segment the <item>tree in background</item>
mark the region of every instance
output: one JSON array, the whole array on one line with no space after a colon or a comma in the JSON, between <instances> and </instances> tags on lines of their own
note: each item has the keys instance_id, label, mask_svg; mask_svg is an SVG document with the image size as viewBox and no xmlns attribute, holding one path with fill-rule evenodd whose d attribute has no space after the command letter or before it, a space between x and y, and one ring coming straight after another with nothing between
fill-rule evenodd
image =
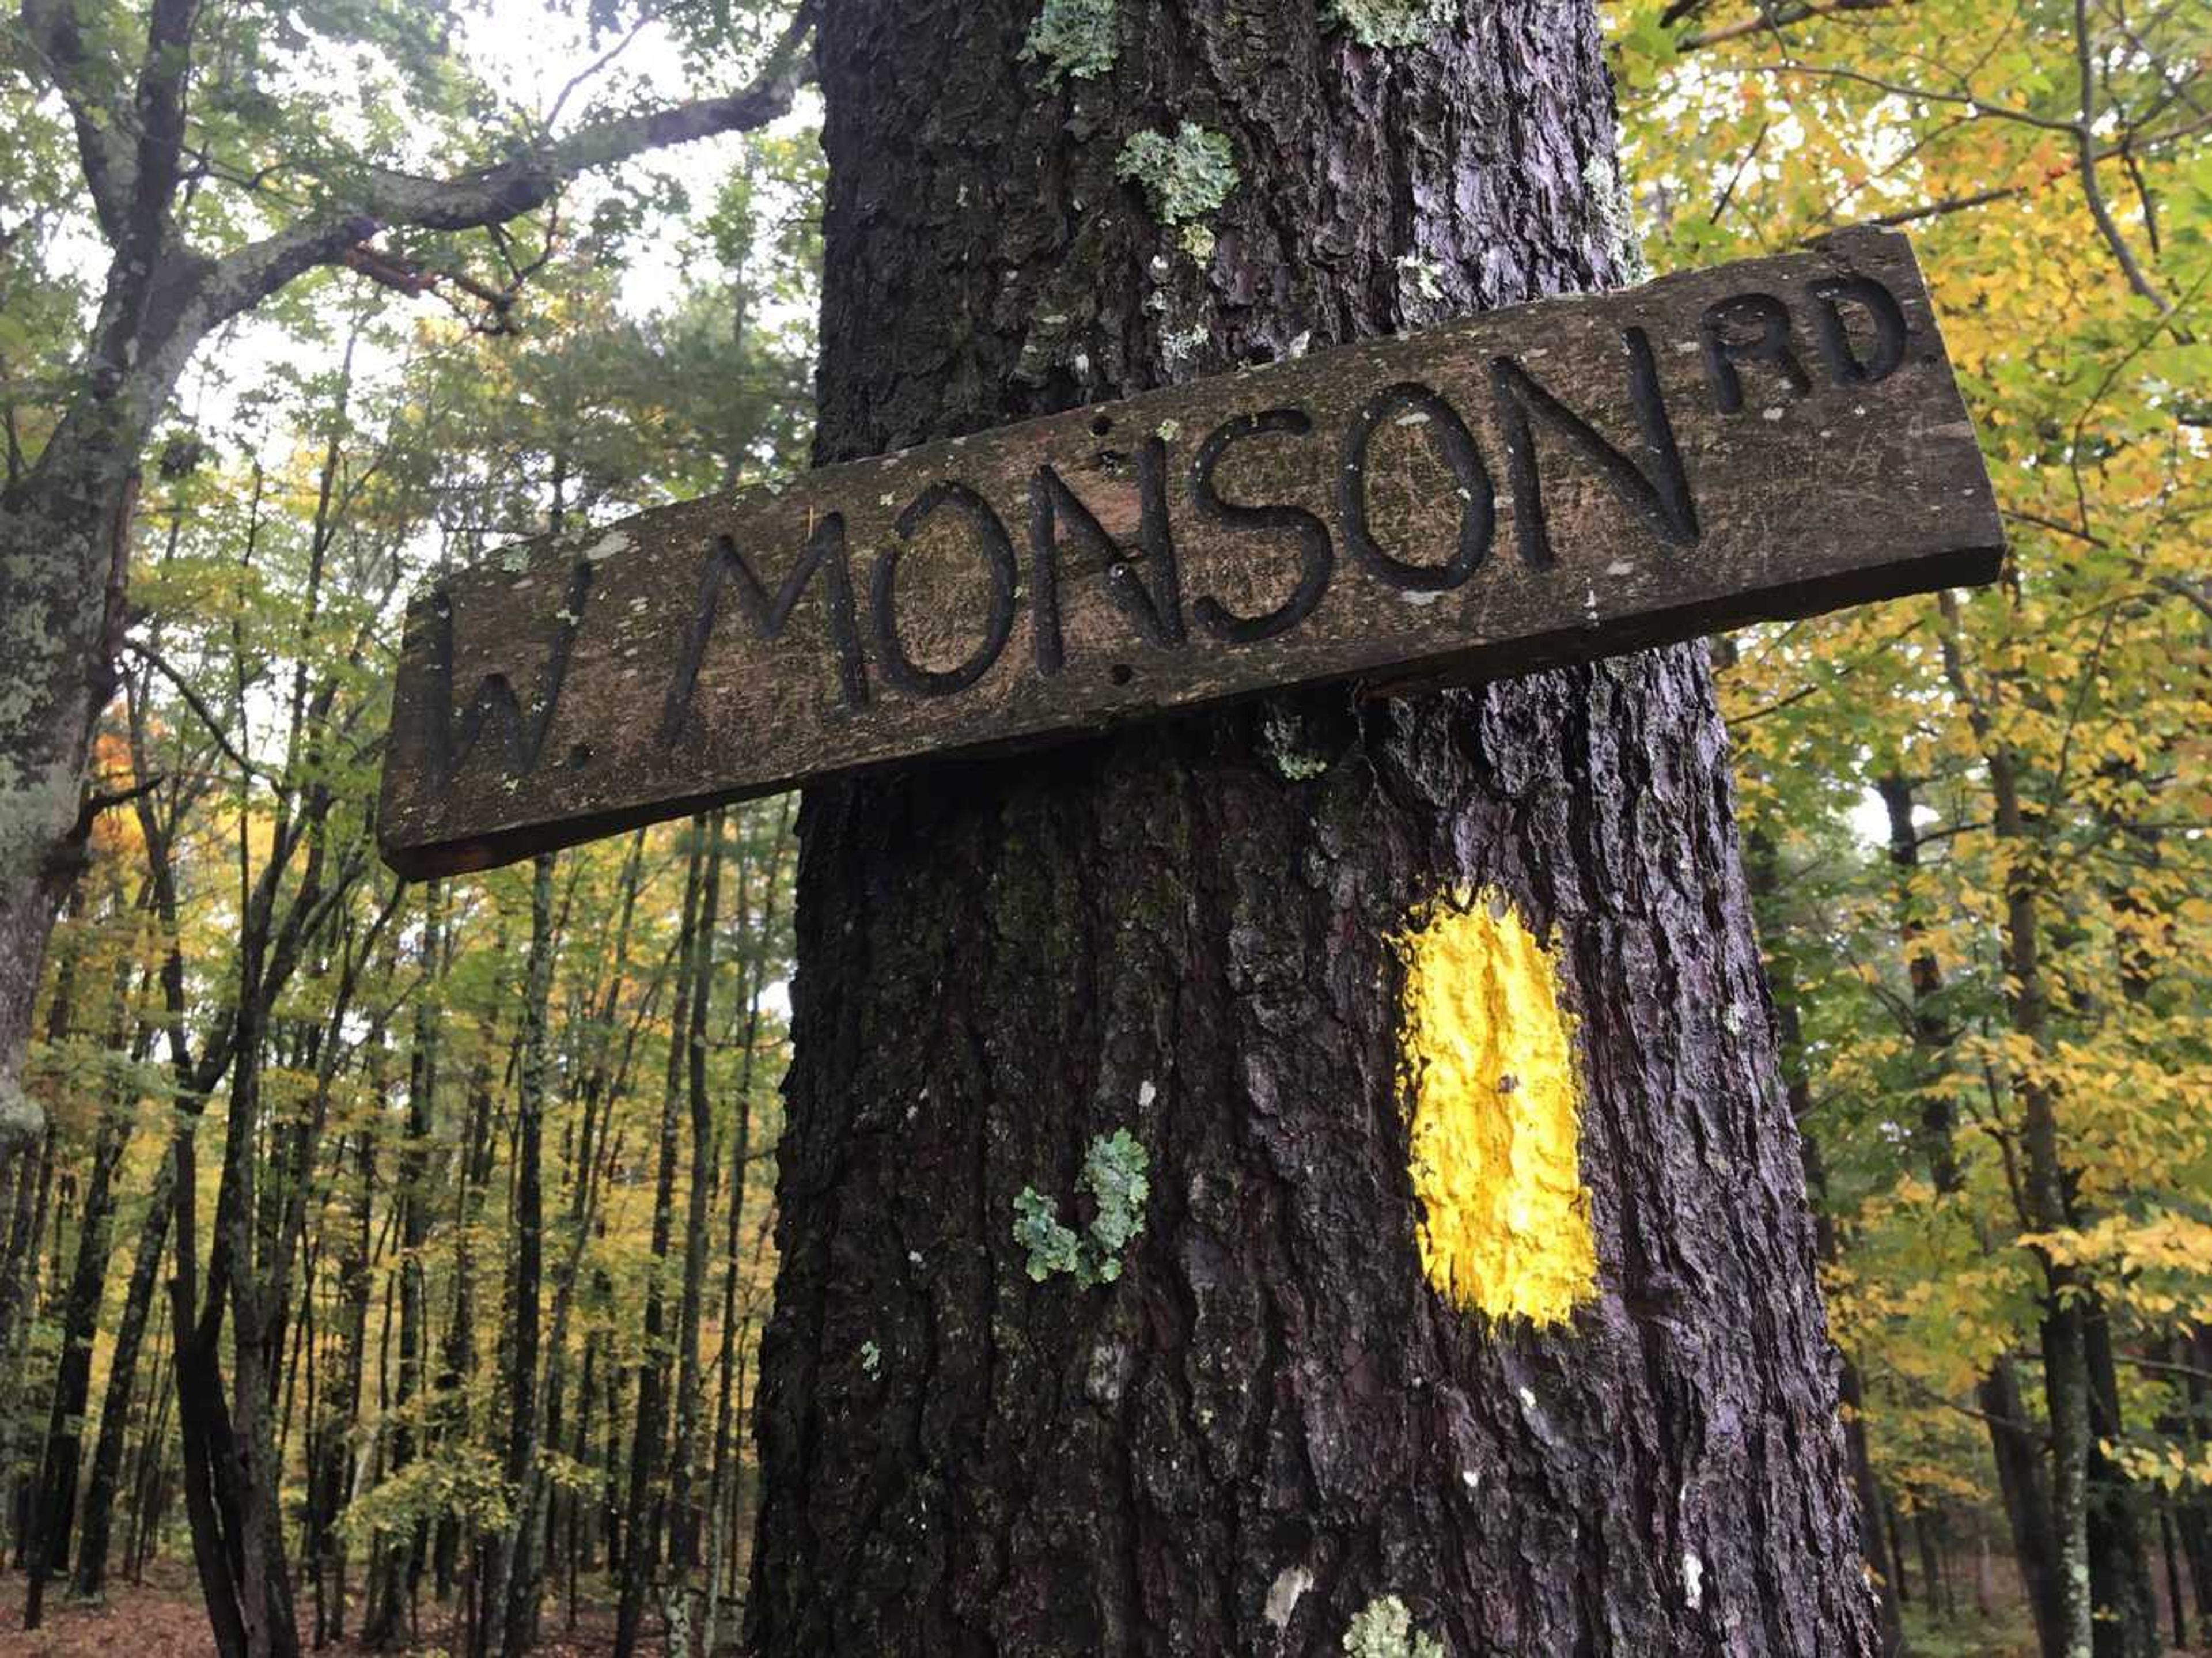
<instances>
[{"instance_id":1,"label":"tree in background","mask_svg":"<svg viewBox=\"0 0 2212 1658\"><path fill-rule=\"evenodd\" d=\"M2205 319L2212 222L2212 24L2202 8L2096 0L1995 8L1964 1L1765 6L1674 0L1623 8L1616 19L1635 177L1660 265L1770 250L1839 223L1871 219L1914 230L2008 516L2013 555L1998 586L1754 632L1723 679L1751 830L1776 847L1778 877L1759 902L1768 950L1785 961L1808 1076L1806 1128L1823 1154L1839 1338L1865 1374L1869 1441L1887 1497L1869 1521L1893 1594L1907 1592L1903 1521L1918 1535L1923 1597L1938 1598L1947 1522L1984 1504L2001 1512L2047 1658L2158 1651L2150 1569L2160 1551L2176 1643L2212 1605L2206 1521L2212 1264L2212 1075L2202 1023L2209 934L2205 723L2212 600L2203 552L2212 489Z\"/></svg>"},{"instance_id":2,"label":"tree in background","mask_svg":"<svg viewBox=\"0 0 2212 1658\"><path fill-rule=\"evenodd\" d=\"M149 7L26 0L5 39L9 128L46 145L22 220L0 228L10 306L53 330L0 342L28 396L8 400L5 484L0 494L0 1115L18 1143L36 1136L39 1122L18 1083L53 914L82 860L87 823L104 803L82 783L94 727L116 688L112 654L127 613L127 580L143 457L187 366L209 338L313 270L340 266L407 292L441 288L504 312L532 266L537 250L505 228L549 206L568 179L675 143L761 126L787 109L800 72L797 25L774 39L750 84L658 106L601 112L562 126L562 106L526 117L466 79L444 47L442 8L404 8L389 15L203 9L197 0L155 0ZM89 217L105 264L93 293L79 296L46 268L61 237ZM331 77L349 78L360 89L359 120L334 121L326 99Z\"/></svg>"},{"instance_id":3,"label":"tree in background","mask_svg":"<svg viewBox=\"0 0 2212 1658\"><path fill-rule=\"evenodd\" d=\"M135 1573L182 1497L211 1622L222 1650L286 1652L310 1632L292 1607L296 1561L313 1640L345 1629L351 1607L372 1636L409 1638L421 1599L458 1597L477 1650L536 1638L536 1592L564 1548L572 1619L579 1565L609 1541L567 1496L619 1467L590 1436L641 1363L628 1238L647 1223L623 1181L639 1070L690 1042L708 1110L695 1115L686 1212L729 1217L718 1322L701 1311L683 1333L691 1348L748 1360L767 1261L758 1163L784 969L789 859L778 809L750 809L718 827L726 871L720 931L690 969L722 981L719 1021L682 1035L667 1028L665 839L563 860L557 909L510 881L401 894L368 856L397 592L441 563L593 513L787 466L804 417L807 330L787 313L809 276L801 155L765 139L698 236L700 286L646 319L612 304L627 246L641 225L661 235L684 204L667 190L602 196L586 224L564 230L554 188L622 155L767 118L793 77L776 58L750 93L675 118L586 117L574 142L520 133L507 157L465 188L494 191L501 218L534 215L474 248L437 236L331 255L375 284L308 278L268 314L295 334L264 385L190 389L195 407L163 409L160 465L131 522L138 559L86 827L107 862L74 910L41 1005L36 1096L58 1108L52 1131L10 1164L1 1280L18 1552L33 1571L28 1617L64 1571L96 1594L119 1540ZM191 151L170 217L204 241L341 184L431 191L341 156L283 52L336 49L285 24L191 14L204 72L184 120ZM57 161L43 215L11 226L6 399L12 511L33 498L59 449L81 390L65 360L73 202ZM376 36L423 101L412 141L497 113L428 36ZM700 1468L714 1510L715 1588L725 1600L747 1484L726 1431ZM461 319L395 329L364 298L444 294ZM121 36L78 9L29 20L86 45L88 76ZM615 926L635 946L562 969L562 941ZM256 242L204 269L173 247L179 281L216 282L270 250ZM103 1294L115 1212L136 1220L120 1299ZM672 356L668 336L718 331L713 360ZM34 116L52 85L17 76L9 95ZM542 1199L508 1193L500 1170L542 1173ZM501 1582L532 1597L515 1617L489 1612ZM684 1364L696 1440L706 1372Z\"/></svg>"}]
</instances>

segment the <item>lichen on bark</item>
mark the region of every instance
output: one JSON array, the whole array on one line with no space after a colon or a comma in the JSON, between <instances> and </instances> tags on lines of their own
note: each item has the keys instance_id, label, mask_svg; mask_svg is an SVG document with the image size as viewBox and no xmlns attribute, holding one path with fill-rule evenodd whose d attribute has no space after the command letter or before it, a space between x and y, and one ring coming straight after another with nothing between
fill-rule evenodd
<instances>
[{"instance_id":1,"label":"lichen on bark","mask_svg":"<svg viewBox=\"0 0 2212 1658\"><path fill-rule=\"evenodd\" d=\"M1397 1595L1384 1595L1357 1613L1343 1638L1342 1648L1349 1658L1446 1658L1442 1643L1413 1629L1411 1612Z\"/></svg>"},{"instance_id":2,"label":"lichen on bark","mask_svg":"<svg viewBox=\"0 0 2212 1658\"><path fill-rule=\"evenodd\" d=\"M1048 85L1062 78L1087 79L1101 76L1111 68L1116 56L1115 0L1045 0L1018 55L1022 60L1043 63Z\"/></svg>"},{"instance_id":3,"label":"lichen on bark","mask_svg":"<svg viewBox=\"0 0 2212 1658\"><path fill-rule=\"evenodd\" d=\"M1194 258L1203 260L1211 253L1215 238L1203 221L1222 206L1238 181L1233 147L1227 137L1184 119L1172 137L1155 131L1133 134L1124 145L1116 161L1116 175L1136 182L1146 192L1155 216L1164 224L1180 228L1182 243Z\"/></svg>"},{"instance_id":4,"label":"lichen on bark","mask_svg":"<svg viewBox=\"0 0 2212 1658\"><path fill-rule=\"evenodd\" d=\"M1322 15L1325 24L1349 33L1364 46L1379 50L1417 44L1443 27L1458 11L1462 0L1322 0Z\"/></svg>"},{"instance_id":5,"label":"lichen on bark","mask_svg":"<svg viewBox=\"0 0 2212 1658\"><path fill-rule=\"evenodd\" d=\"M1014 1240L1025 1252L1025 1269L1032 1281L1042 1282L1061 1273L1072 1275L1080 1289L1117 1281L1122 1273L1122 1251L1145 1229L1144 1209L1149 1193L1149 1155L1126 1127L1092 1140L1078 1179L1078 1190L1091 1194L1097 1212L1080 1234L1059 1221L1056 1204L1026 1186L1015 1199Z\"/></svg>"}]
</instances>

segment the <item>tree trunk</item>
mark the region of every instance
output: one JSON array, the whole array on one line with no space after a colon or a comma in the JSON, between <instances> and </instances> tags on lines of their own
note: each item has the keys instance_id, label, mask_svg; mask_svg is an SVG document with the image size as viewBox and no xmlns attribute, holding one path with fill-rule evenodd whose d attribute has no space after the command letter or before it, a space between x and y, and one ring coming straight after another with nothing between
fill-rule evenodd
<instances>
[{"instance_id":1,"label":"tree trunk","mask_svg":"<svg viewBox=\"0 0 2212 1658\"><path fill-rule=\"evenodd\" d=\"M703 1511L695 1479L703 1387L699 1348L714 1176L711 1160L712 1102L708 1077L708 1047L726 821L723 811L708 813L697 828L708 842L699 916L690 968L692 987L685 1031L685 1093L690 1133L684 1274L678 1319L676 1406L669 1503L671 1570L665 1596L668 1658L690 1658L690 1639L701 1619L699 1570Z\"/></svg>"},{"instance_id":2,"label":"tree trunk","mask_svg":"<svg viewBox=\"0 0 2212 1658\"><path fill-rule=\"evenodd\" d=\"M410 1066L406 1133L398 1160L395 1199L398 1206L399 1301L398 1375L392 1412L400 1418L390 1430L385 1476L396 1477L414 1461L417 1436L410 1420L410 1407L424 1388L427 1353L424 1249L428 1236L430 1195L425 1188L434 1127L442 1032L437 997L432 993L417 1001ZM404 1534L386 1540L373 1569L361 1639L368 1646L386 1649L400 1644L410 1625L423 1558L426 1524L416 1519ZM424 931L421 950L426 976L434 983L442 968L447 910L443 887L434 881L426 888Z\"/></svg>"},{"instance_id":3,"label":"tree trunk","mask_svg":"<svg viewBox=\"0 0 2212 1658\"><path fill-rule=\"evenodd\" d=\"M308 1512L305 1552L313 1575L318 1612L313 1643L317 1649L343 1639L346 1618L346 1541L337 1523L351 1492L356 1462L354 1442L361 1416L370 1291L371 1222L375 1174L375 1135L366 1127L351 1136L351 1188L336 1258L340 1316L336 1376L328 1389L309 1457Z\"/></svg>"},{"instance_id":4,"label":"tree trunk","mask_svg":"<svg viewBox=\"0 0 2212 1658\"><path fill-rule=\"evenodd\" d=\"M697 817L691 823L682 919L676 952L678 967L660 1120L650 1260L642 1315L643 1353L639 1368L638 1399L623 1532L624 1543L614 1649L617 1658L630 1658L639 1637L651 1576L657 1561L662 1503L656 1490L666 1448L670 1368L666 1349L665 1268L672 1248L675 1173L679 1157L692 978L689 967L696 944L706 820Z\"/></svg>"},{"instance_id":5,"label":"tree trunk","mask_svg":"<svg viewBox=\"0 0 2212 1658\"><path fill-rule=\"evenodd\" d=\"M1901 1609L1909 1600L1896 1509L1883 1502L1874 1467L1866 1427L1863 1389L1857 1367L1849 1352L1838 1352L1838 1390L1849 1473L1857 1506L1861 1548L1865 1559L1887 1579L1876 1588L1881 1649L1887 1655L1905 1650ZM1797 1123L1806 1121L1814 1105L1806 1060L1795 965L1787 950L1776 950L1774 934L1766 933L1768 972L1773 1003L1778 1056L1790 1117ZM1828 1199L1825 1164L1817 1139L1807 1133L1801 1140L1801 1162L1813 1211L1817 1258L1824 1267L1842 1263L1843 1245ZM1770 838L1756 829L1746 837L1745 867L1750 890L1756 905L1769 905L1780 887L1778 861Z\"/></svg>"},{"instance_id":6,"label":"tree trunk","mask_svg":"<svg viewBox=\"0 0 2212 1658\"><path fill-rule=\"evenodd\" d=\"M79 1598L96 1600L104 1592L115 1497L118 1490L138 1361L167 1242L175 1169L173 1159L166 1154L157 1167L110 1358L108 1382L103 1399L99 1433L84 1497L83 1519L71 1587Z\"/></svg>"},{"instance_id":7,"label":"tree trunk","mask_svg":"<svg viewBox=\"0 0 2212 1658\"><path fill-rule=\"evenodd\" d=\"M543 1564L536 1544L544 1485L539 1474L541 1410L538 1391L543 1260L542 1130L548 1085L548 1011L555 948L552 891L555 854L542 854L532 862L531 938L522 1013L522 1056L517 1107L518 1144L514 1194L514 1263L506 1480L518 1509L499 1547L496 1572L484 1595L484 1625L501 1631L498 1650L514 1655L527 1650L533 1637Z\"/></svg>"},{"instance_id":8,"label":"tree trunk","mask_svg":"<svg viewBox=\"0 0 2212 1658\"><path fill-rule=\"evenodd\" d=\"M135 1098L112 1104L99 1124L84 1198L77 1254L62 1317L61 1349L49 1412L24 1616L25 1630L37 1629L46 1582L67 1564L80 1467L83 1418L88 1397L91 1363L110 1249L114 1175L131 1139Z\"/></svg>"},{"instance_id":9,"label":"tree trunk","mask_svg":"<svg viewBox=\"0 0 2212 1658\"><path fill-rule=\"evenodd\" d=\"M2089 1400L2088 1500L2087 1538L2094 1614L2095 1658L2159 1658L2163 1650L2151 1577L2145 1494L2103 1448L2124 1442L2125 1431L2109 1315L2101 1295L2084 1295L2081 1308Z\"/></svg>"},{"instance_id":10,"label":"tree trunk","mask_svg":"<svg viewBox=\"0 0 2212 1658\"><path fill-rule=\"evenodd\" d=\"M136 458L152 412L88 399L83 414L63 423L27 477L0 495L0 659L8 662L8 695L0 697L0 1144L21 1143L37 1134L44 1114L22 1090L22 1072L49 936L62 901L83 862L88 821L80 817L80 780L95 720L112 692L111 636L119 620L137 479Z\"/></svg>"},{"instance_id":11,"label":"tree trunk","mask_svg":"<svg viewBox=\"0 0 2212 1658\"><path fill-rule=\"evenodd\" d=\"M765 1488L747 1630L761 1654L1322 1651L1403 1615L1450 1650L1856 1655L1875 1650L1792 1125L1784 1108L1730 814L1723 738L1703 651L1692 646L1417 701L1324 690L1021 758L811 791L802 812L793 1065L779 1186L781 1272L759 1409ZM1036 11L1027 0L935 8L854 3L828 9L819 49L830 162L819 458L840 459L1432 318L1617 280L1612 124L1595 14L1584 0L1476 8L1422 46L1373 51L1323 27L1308 0L1212 0L1113 9L1121 50L1109 76L1050 90L1017 58ZM1579 1158L1599 1271L1588 1300L1552 1327L1457 1311L1424 1278L1398 1035L1401 938L1426 904L1487 887L1553 942L1585 1084ZM1024 1187L1066 1193L1086 1144L1124 1127L1150 1153L1151 1206L1117 1283L1030 1282L1011 1229ZM1230 137L1239 179L1206 237L1156 223L1114 164L1132 134L1188 119Z\"/></svg>"}]
</instances>

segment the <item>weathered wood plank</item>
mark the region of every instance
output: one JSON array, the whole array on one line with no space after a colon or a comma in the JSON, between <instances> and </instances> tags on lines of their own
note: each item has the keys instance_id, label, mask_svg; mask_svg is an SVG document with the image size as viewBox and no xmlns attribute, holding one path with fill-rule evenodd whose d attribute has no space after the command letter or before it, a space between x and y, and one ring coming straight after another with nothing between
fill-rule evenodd
<instances>
[{"instance_id":1,"label":"weathered wood plank","mask_svg":"<svg viewBox=\"0 0 2212 1658\"><path fill-rule=\"evenodd\" d=\"M671 505L605 529L532 542L443 580L410 607L380 823L386 859L409 876L477 869L731 799L921 756L991 751L1293 684L1351 677L1388 689L1490 678L1693 635L1757 617L1784 617L1995 576L2002 539L1985 471L1909 242L1896 234L1854 230L1804 252L1669 277L1626 293L1545 301L811 474L793 484Z\"/></svg>"}]
</instances>

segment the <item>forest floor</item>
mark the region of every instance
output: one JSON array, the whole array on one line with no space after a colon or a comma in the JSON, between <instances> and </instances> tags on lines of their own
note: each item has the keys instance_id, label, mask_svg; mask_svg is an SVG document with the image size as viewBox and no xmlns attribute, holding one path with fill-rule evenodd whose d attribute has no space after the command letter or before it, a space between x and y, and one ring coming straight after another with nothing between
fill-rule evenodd
<instances>
[{"instance_id":1,"label":"forest floor","mask_svg":"<svg viewBox=\"0 0 2212 1658\"><path fill-rule=\"evenodd\" d=\"M149 1564L143 1585L118 1584L102 1606L87 1606L50 1597L40 1630L27 1633L21 1630L23 1579L19 1572L0 1572L0 1658L82 1658L119 1654L130 1658L206 1658L216 1652L190 1562L161 1560ZM600 1658L613 1649L613 1610L582 1606L574 1634L564 1632L562 1613L549 1607L545 1638L534 1651L543 1658ZM448 1631L446 1610L426 1601L415 1655L441 1654L453 1650L458 1631ZM371 1649L351 1641L324 1650L337 1658L365 1658ZM658 1634L649 1628L641 1650L658 1650ZM304 1603L299 1607L304 1625L311 1612Z\"/></svg>"},{"instance_id":2,"label":"forest floor","mask_svg":"<svg viewBox=\"0 0 2212 1658\"><path fill-rule=\"evenodd\" d=\"M105 1606L89 1606L50 1600L42 1629L27 1634L21 1630L22 1582L20 1573L0 1571L0 1658L92 1658L95 1655L126 1654L127 1658L202 1658L215 1652L189 1562L162 1560L150 1565L143 1585L118 1585ZM2033 1658L2033 1639L2020 1608L2007 1606L1989 1619L1966 1614L1936 1621L1907 1612L1911 1649L1918 1658ZM545 1641L536 1649L538 1658L603 1658L613 1647L613 1609L582 1606L574 1635L563 1632L562 1613L549 1607ZM456 1631L448 1632L444 1610L427 1603L416 1655L441 1654L454 1649ZM351 1642L325 1650L341 1658L367 1658L369 1649ZM648 1631L642 1650L659 1651L658 1631Z\"/></svg>"}]
</instances>

